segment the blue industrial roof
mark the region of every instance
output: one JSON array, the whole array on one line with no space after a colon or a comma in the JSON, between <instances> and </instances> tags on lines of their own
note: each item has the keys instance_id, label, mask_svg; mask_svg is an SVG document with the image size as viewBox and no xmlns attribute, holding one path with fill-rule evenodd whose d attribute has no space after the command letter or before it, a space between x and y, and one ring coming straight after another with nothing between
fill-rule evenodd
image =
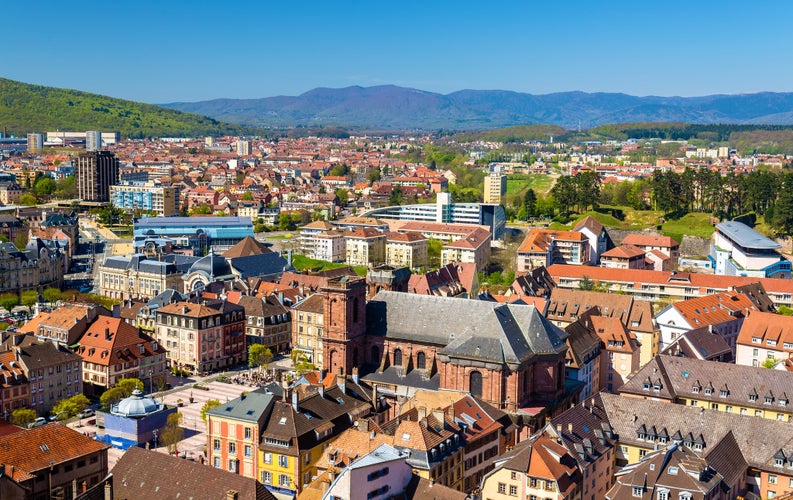
<instances>
[{"instance_id":1,"label":"blue industrial roof","mask_svg":"<svg viewBox=\"0 0 793 500\"><path fill-rule=\"evenodd\" d=\"M134 223L135 227L159 227L197 227L201 228L210 227L252 226L252 220L248 217L217 217L213 216L199 217L186 217L177 216L173 217L153 217L137 219Z\"/></svg>"},{"instance_id":2,"label":"blue industrial roof","mask_svg":"<svg viewBox=\"0 0 793 500\"><path fill-rule=\"evenodd\" d=\"M756 249L776 249L781 247L781 245L744 224L736 221L721 222L716 226L717 230L731 240L735 242L742 247Z\"/></svg>"}]
</instances>

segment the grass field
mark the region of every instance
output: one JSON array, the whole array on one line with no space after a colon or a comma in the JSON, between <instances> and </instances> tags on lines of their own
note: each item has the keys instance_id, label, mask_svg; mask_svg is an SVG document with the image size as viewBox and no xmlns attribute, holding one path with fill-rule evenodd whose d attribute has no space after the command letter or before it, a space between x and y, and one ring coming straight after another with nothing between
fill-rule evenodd
<instances>
[{"instance_id":1,"label":"grass field","mask_svg":"<svg viewBox=\"0 0 793 500\"><path fill-rule=\"evenodd\" d=\"M317 272L332 269L347 267L347 264L341 263L333 263L309 258L302 255L293 255L292 265L299 271L310 270L313 272ZM366 266L352 266L358 276L366 276L367 270Z\"/></svg>"},{"instance_id":2,"label":"grass field","mask_svg":"<svg viewBox=\"0 0 793 500\"><path fill-rule=\"evenodd\" d=\"M580 220L587 216L592 216L608 228L639 231L649 228L655 229L663 215L661 211L647 210L641 211L626 207L609 206L600 208L601 211L589 211L577 217L567 225L556 223L550 225L550 229L565 230L572 229ZM714 227L711 223L711 215L707 213L691 213L675 220L668 220L661 225L661 233L671 237L681 242L684 235L708 238L713 234ZM608 213L601 213L611 209L618 209L623 211L625 219L621 221Z\"/></svg>"},{"instance_id":3,"label":"grass field","mask_svg":"<svg viewBox=\"0 0 793 500\"><path fill-rule=\"evenodd\" d=\"M534 190L536 194L546 194L551 188L555 179L553 176L542 174L531 174L527 175L510 175L507 179L507 194L512 194L520 192L530 188Z\"/></svg>"}]
</instances>

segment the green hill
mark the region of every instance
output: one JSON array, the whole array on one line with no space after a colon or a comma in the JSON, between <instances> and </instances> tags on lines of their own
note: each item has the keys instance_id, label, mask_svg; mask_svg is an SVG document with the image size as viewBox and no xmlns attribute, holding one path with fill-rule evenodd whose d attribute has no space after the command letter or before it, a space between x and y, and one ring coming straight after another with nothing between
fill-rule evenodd
<instances>
[{"instance_id":1,"label":"green hill","mask_svg":"<svg viewBox=\"0 0 793 500\"><path fill-rule=\"evenodd\" d=\"M0 78L0 130L6 129L9 134L20 135L30 132L41 132L57 130L72 130L77 131L94 130L117 131L124 137L133 138L152 137L218 135L242 135L254 133L250 128L224 123L211 118L152 105L73 90L28 84Z\"/></svg>"}]
</instances>

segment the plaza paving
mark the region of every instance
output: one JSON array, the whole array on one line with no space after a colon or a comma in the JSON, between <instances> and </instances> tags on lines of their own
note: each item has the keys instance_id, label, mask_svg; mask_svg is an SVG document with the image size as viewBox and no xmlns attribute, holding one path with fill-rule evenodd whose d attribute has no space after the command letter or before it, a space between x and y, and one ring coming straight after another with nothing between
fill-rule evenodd
<instances>
[{"instance_id":1,"label":"plaza paving","mask_svg":"<svg viewBox=\"0 0 793 500\"><path fill-rule=\"evenodd\" d=\"M193 388L193 381L167 392L164 396L154 395L159 402L162 398L167 405L178 406L178 401L182 399L182 406L177 410L183 415L182 426L184 430L184 439L176 446L180 456L198 461L204 452L207 443L206 432L206 427L200 416L200 409L208 399L217 399L223 403L238 397L244 391L250 391L257 388L233 383L209 382L203 384L211 390L205 390ZM95 418L72 422L67 425L78 431L92 435L96 434ZM108 453L109 468L112 469L124 451L112 447ZM156 451L167 453L166 447L159 442ZM192 395L193 403L188 402Z\"/></svg>"}]
</instances>

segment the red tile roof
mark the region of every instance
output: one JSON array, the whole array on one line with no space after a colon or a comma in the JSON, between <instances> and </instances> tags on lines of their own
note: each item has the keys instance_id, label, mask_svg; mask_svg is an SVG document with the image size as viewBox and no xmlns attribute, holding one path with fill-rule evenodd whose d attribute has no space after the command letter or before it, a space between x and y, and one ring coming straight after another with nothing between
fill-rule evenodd
<instances>
[{"instance_id":1,"label":"red tile roof","mask_svg":"<svg viewBox=\"0 0 793 500\"><path fill-rule=\"evenodd\" d=\"M57 465L110 448L110 445L97 441L58 423L51 423L43 426L4 436L0 436L0 464L5 464L6 472L10 474L15 481L21 482L34 478L36 471L47 469L52 465Z\"/></svg>"}]
</instances>

